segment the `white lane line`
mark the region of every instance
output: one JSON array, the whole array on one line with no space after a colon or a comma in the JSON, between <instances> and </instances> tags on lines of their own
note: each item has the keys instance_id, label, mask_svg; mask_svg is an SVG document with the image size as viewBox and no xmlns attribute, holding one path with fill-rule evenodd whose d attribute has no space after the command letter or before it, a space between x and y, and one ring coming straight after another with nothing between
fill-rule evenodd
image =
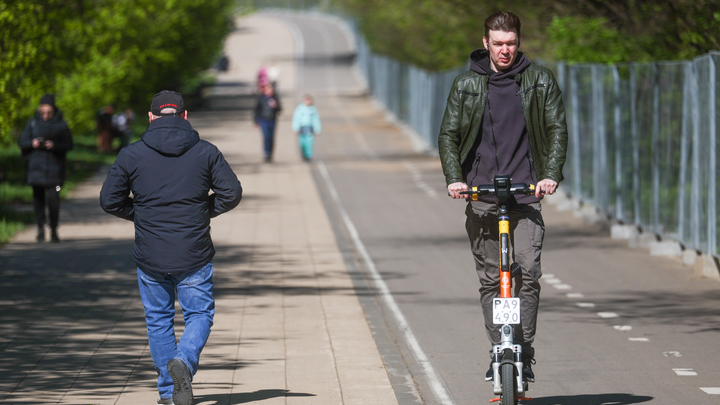
<instances>
[{"instance_id":1,"label":"white lane line","mask_svg":"<svg viewBox=\"0 0 720 405\"><path fill-rule=\"evenodd\" d=\"M698 374L691 368L673 368L673 371L679 376L697 376Z\"/></svg>"},{"instance_id":2,"label":"white lane line","mask_svg":"<svg viewBox=\"0 0 720 405\"><path fill-rule=\"evenodd\" d=\"M378 271L366 248L360 238L357 230L341 202L338 193L323 162L318 160L317 166L324 180L358 252L368 268L370 278L378 290L379 296L392 314L407 344L424 373L430 387L438 402L445 405L455 405L440 377L413 333L407 321L393 297L387 285Z\"/></svg>"},{"instance_id":3,"label":"white lane line","mask_svg":"<svg viewBox=\"0 0 720 405\"><path fill-rule=\"evenodd\" d=\"M434 198L438 195L435 189L429 186L422 178L422 172L414 165L408 161L403 161L403 163L410 172L413 179L414 184L429 196Z\"/></svg>"},{"instance_id":4,"label":"white lane line","mask_svg":"<svg viewBox=\"0 0 720 405\"><path fill-rule=\"evenodd\" d=\"M552 278L545 280L546 283L551 284L558 284L562 283L560 279L555 278Z\"/></svg>"},{"instance_id":5,"label":"white lane line","mask_svg":"<svg viewBox=\"0 0 720 405\"><path fill-rule=\"evenodd\" d=\"M663 356L668 357L682 357L681 353L677 351L665 351L667 352L662 352Z\"/></svg>"},{"instance_id":6,"label":"white lane line","mask_svg":"<svg viewBox=\"0 0 720 405\"><path fill-rule=\"evenodd\" d=\"M542 278L555 278L555 275L553 274L547 274L543 273L542 276Z\"/></svg>"},{"instance_id":7,"label":"white lane line","mask_svg":"<svg viewBox=\"0 0 720 405\"><path fill-rule=\"evenodd\" d=\"M618 314L613 312L598 312L597 315L602 318L617 318L618 316Z\"/></svg>"},{"instance_id":8,"label":"white lane line","mask_svg":"<svg viewBox=\"0 0 720 405\"><path fill-rule=\"evenodd\" d=\"M708 394L715 395L720 395L720 387L700 387L700 389Z\"/></svg>"},{"instance_id":9,"label":"white lane line","mask_svg":"<svg viewBox=\"0 0 720 405\"><path fill-rule=\"evenodd\" d=\"M560 290L568 290L573 288L570 285L566 284L552 284L553 287Z\"/></svg>"},{"instance_id":10,"label":"white lane line","mask_svg":"<svg viewBox=\"0 0 720 405\"><path fill-rule=\"evenodd\" d=\"M632 330L632 326L628 325L614 325L614 329L620 331L624 332Z\"/></svg>"},{"instance_id":11,"label":"white lane line","mask_svg":"<svg viewBox=\"0 0 720 405\"><path fill-rule=\"evenodd\" d=\"M639 337L632 337L627 339L630 341L635 342L649 342L650 340L649 338Z\"/></svg>"},{"instance_id":12,"label":"white lane line","mask_svg":"<svg viewBox=\"0 0 720 405\"><path fill-rule=\"evenodd\" d=\"M576 306L583 308L594 308L596 304L592 303L583 302L579 302L575 304L578 305Z\"/></svg>"},{"instance_id":13,"label":"white lane line","mask_svg":"<svg viewBox=\"0 0 720 405\"><path fill-rule=\"evenodd\" d=\"M584 298L584 294L580 293L568 293L566 296L569 298L574 298L572 299L579 298Z\"/></svg>"}]
</instances>

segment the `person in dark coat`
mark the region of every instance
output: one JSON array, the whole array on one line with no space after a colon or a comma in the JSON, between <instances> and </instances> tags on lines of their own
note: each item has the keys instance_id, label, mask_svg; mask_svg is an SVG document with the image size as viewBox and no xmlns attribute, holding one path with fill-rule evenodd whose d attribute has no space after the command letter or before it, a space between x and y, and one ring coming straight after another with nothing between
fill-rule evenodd
<instances>
[{"instance_id":1,"label":"person in dark coat","mask_svg":"<svg viewBox=\"0 0 720 405\"><path fill-rule=\"evenodd\" d=\"M33 187L33 200L34 212L38 229L37 242L45 241L44 226L46 222L45 210L47 205L49 216L49 222L52 242L60 242L57 231L59 220L59 210L60 202L59 193L65 180L66 153L74 147L71 132L67 124L63 119L62 113L55 105L55 97L51 94L45 94L41 99L34 117L28 121L18 142L27 164L27 183Z\"/></svg>"},{"instance_id":2,"label":"person in dark coat","mask_svg":"<svg viewBox=\"0 0 720 405\"><path fill-rule=\"evenodd\" d=\"M217 147L201 139L188 120L182 96L177 92L164 91L154 95L149 114L149 125L139 141L121 149L104 182L100 195L100 203L105 212L133 222L135 226L135 241L133 255L136 263L141 298L144 307L151 355L158 375L159 404L193 404L192 379L198 368L200 354L209 336L215 309L212 278L214 249L210 233L210 219L235 208L242 198L241 184ZM176 341L174 326L176 295L182 308L185 326L180 342Z\"/></svg>"},{"instance_id":3,"label":"person in dark coat","mask_svg":"<svg viewBox=\"0 0 720 405\"><path fill-rule=\"evenodd\" d=\"M257 102L254 111L254 120L256 127L260 127L263 135L264 157L266 162L272 161L272 157L274 146L274 140L277 117L282 108L279 100L272 85L268 83L264 83L261 89L261 94L258 95Z\"/></svg>"}]
</instances>

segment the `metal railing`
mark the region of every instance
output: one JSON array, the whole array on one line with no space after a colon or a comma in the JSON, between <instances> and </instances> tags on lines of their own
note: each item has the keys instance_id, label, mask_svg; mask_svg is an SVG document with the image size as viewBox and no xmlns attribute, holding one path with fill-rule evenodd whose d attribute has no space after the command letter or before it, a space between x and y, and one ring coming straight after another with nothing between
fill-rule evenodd
<instances>
[{"instance_id":1,"label":"metal railing","mask_svg":"<svg viewBox=\"0 0 720 405\"><path fill-rule=\"evenodd\" d=\"M717 65L720 60L720 52L712 52L691 61L640 63L617 65L583 65L545 64L554 71L563 91L570 135L567 166L564 171L571 194L583 201L591 203L611 216L629 224L635 224L689 247L714 255L718 255L718 189L716 184L718 168L717 153L720 146L717 141L720 88Z\"/></svg>"},{"instance_id":2,"label":"metal railing","mask_svg":"<svg viewBox=\"0 0 720 405\"><path fill-rule=\"evenodd\" d=\"M353 33L355 34L357 47L357 63L366 80L370 93L392 113L398 118L406 123L432 148L437 148L437 138L448 95L453 81L456 76L466 70L466 68L455 69L438 73L430 72L407 63L400 62L385 56L373 54L364 38L351 23Z\"/></svg>"}]
</instances>

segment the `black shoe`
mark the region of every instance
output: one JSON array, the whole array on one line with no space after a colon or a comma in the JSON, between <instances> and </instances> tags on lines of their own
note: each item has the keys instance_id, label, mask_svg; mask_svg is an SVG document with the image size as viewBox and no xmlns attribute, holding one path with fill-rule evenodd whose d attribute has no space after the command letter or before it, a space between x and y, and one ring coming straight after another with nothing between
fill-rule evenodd
<instances>
[{"instance_id":1,"label":"black shoe","mask_svg":"<svg viewBox=\"0 0 720 405\"><path fill-rule=\"evenodd\" d=\"M157 402L158 405L174 405L174 402L172 398L159 398Z\"/></svg>"},{"instance_id":2,"label":"black shoe","mask_svg":"<svg viewBox=\"0 0 720 405\"><path fill-rule=\"evenodd\" d=\"M181 359L175 358L168 361L167 366L168 371L174 383L173 396L173 403L176 405L193 405L194 401L191 382L192 380L192 375L188 366Z\"/></svg>"},{"instance_id":3,"label":"black shoe","mask_svg":"<svg viewBox=\"0 0 720 405\"><path fill-rule=\"evenodd\" d=\"M523 359L523 379L530 382L535 382L535 378L534 373L531 367L531 366L535 364L536 362L534 358Z\"/></svg>"},{"instance_id":4,"label":"black shoe","mask_svg":"<svg viewBox=\"0 0 720 405\"><path fill-rule=\"evenodd\" d=\"M38 231L36 238L36 242L38 243L41 243L45 241L45 237L44 228L39 226Z\"/></svg>"},{"instance_id":5,"label":"black shoe","mask_svg":"<svg viewBox=\"0 0 720 405\"><path fill-rule=\"evenodd\" d=\"M51 242L54 243L59 243L60 241L59 236L58 238L57 230L56 228L52 228L51 231Z\"/></svg>"},{"instance_id":6,"label":"black shoe","mask_svg":"<svg viewBox=\"0 0 720 405\"><path fill-rule=\"evenodd\" d=\"M494 378L494 374L493 365L494 361L495 360L491 359L489 368L487 372L486 371L485 381L488 382L493 380Z\"/></svg>"}]
</instances>

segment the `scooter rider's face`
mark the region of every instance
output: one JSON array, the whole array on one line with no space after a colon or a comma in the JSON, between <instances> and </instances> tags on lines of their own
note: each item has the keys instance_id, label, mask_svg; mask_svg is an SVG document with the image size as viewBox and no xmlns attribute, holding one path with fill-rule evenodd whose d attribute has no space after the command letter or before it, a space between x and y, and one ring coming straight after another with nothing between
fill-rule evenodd
<instances>
[{"instance_id":1,"label":"scooter rider's face","mask_svg":"<svg viewBox=\"0 0 720 405\"><path fill-rule=\"evenodd\" d=\"M487 37L483 37L484 44L489 53L492 71L502 71L507 69L512 66L517 57L520 40L515 31L509 31L511 32L490 30Z\"/></svg>"}]
</instances>

